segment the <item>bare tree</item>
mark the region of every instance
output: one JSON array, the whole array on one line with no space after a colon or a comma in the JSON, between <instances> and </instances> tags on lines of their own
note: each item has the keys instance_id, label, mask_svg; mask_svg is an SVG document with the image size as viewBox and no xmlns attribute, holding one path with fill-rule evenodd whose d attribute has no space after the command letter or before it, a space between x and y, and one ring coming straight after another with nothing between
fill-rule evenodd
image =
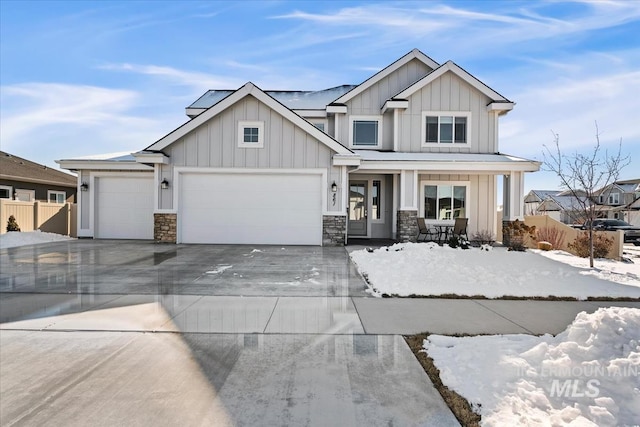
<instances>
[{"instance_id":1,"label":"bare tree","mask_svg":"<svg viewBox=\"0 0 640 427\"><path fill-rule=\"evenodd\" d=\"M561 184L572 196L572 207L587 227L589 238L590 267L594 267L594 255L593 220L597 218L599 207L597 202L596 193L601 189L617 181L620 171L630 163L630 156L622 154L622 140L619 141L617 152L611 154L606 150L602 149L600 141L600 133L596 122L595 146L588 154L584 154L576 152L570 155L563 154L560 148L559 135L552 131L555 146L553 150L544 145L543 160L545 169L553 172L560 178Z\"/></svg>"}]
</instances>

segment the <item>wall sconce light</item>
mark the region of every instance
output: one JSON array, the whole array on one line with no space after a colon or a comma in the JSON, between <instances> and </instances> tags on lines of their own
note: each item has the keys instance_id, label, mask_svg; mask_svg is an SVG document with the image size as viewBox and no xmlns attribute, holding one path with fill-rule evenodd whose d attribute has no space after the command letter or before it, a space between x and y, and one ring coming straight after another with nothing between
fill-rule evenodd
<instances>
[{"instance_id":1,"label":"wall sconce light","mask_svg":"<svg viewBox=\"0 0 640 427\"><path fill-rule=\"evenodd\" d=\"M168 189L169 187L169 183L166 178L161 181L161 188L164 189Z\"/></svg>"},{"instance_id":2,"label":"wall sconce light","mask_svg":"<svg viewBox=\"0 0 640 427\"><path fill-rule=\"evenodd\" d=\"M88 185L86 182L83 182L80 186L81 191L88 191L89 186Z\"/></svg>"},{"instance_id":3,"label":"wall sconce light","mask_svg":"<svg viewBox=\"0 0 640 427\"><path fill-rule=\"evenodd\" d=\"M338 188L338 187L335 181L334 181L331 186L331 190L333 194L332 200L334 207L336 203L336 195Z\"/></svg>"}]
</instances>

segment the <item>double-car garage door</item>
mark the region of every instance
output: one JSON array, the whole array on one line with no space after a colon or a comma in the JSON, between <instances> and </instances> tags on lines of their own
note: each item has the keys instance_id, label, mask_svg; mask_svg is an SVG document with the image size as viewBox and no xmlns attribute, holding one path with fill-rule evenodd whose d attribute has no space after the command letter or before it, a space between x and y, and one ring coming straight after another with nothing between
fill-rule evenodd
<instances>
[{"instance_id":1,"label":"double-car garage door","mask_svg":"<svg viewBox=\"0 0 640 427\"><path fill-rule=\"evenodd\" d=\"M182 173L179 180L178 237L181 243L269 244L322 245L322 174L257 173L246 174L240 173Z\"/></svg>"}]
</instances>

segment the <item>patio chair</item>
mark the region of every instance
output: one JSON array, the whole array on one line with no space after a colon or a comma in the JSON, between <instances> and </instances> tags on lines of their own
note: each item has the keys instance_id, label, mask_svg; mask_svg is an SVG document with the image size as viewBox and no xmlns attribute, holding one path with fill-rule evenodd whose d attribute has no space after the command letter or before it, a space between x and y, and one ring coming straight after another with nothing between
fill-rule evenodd
<instances>
[{"instance_id":1,"label":"patio chair","mask_svg":"<svg viewBox=\"0 0 640 427\"><path fill-rule=\"evenodd\" d=\"M424 218L417 218L418 226L418 232L417 241L420 241L420 236L425 236L422 241L427 241L428 238L431 241L436 240L433 238L437 237L437 230L431 228L426 225Z\"/></svg>"},{"instance_id":2,"label":"patio chair","mask_svg":"<svg viewBox=\"0 0 640 427\"><path fill-rule=\"evenodd\" d=\"M452 232L452 235L455 236L462 238L463 237L468 241L469 239L467 233L468 218L455 218L455 221Z\"/></svg>"}]
</instances>

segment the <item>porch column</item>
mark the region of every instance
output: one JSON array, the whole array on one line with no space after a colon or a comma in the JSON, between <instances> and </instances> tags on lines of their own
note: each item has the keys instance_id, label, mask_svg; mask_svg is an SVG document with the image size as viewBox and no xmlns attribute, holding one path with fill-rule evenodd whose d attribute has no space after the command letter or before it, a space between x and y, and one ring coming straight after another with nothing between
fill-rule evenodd
<instances>
[{"instance_id":1,"label":"porch column","mask_svg":"<svg viewBox=\"0 0 640 427\"><path fill-rule=\"evenodd\" d=\"M418 171L414 170L403 170L400 174L400 207L397 214L397 239L401 242L416 242L418 231L417 221L418 211Z\"/></svg>"},{"instance_id":2,"label":"porch column","mask_svg":"<svg viewBox=\"0 0 640 427\"><path fill-rule=\"evenodd\" d=\"M523 222L524 218L524 172L519 172L511 171L509 175L503 175L503 216L502 221L503 227L502 240L504 245L510 245L510 235L504 231L504 227L517 219Z\"/></svg>"}]
</instances>

